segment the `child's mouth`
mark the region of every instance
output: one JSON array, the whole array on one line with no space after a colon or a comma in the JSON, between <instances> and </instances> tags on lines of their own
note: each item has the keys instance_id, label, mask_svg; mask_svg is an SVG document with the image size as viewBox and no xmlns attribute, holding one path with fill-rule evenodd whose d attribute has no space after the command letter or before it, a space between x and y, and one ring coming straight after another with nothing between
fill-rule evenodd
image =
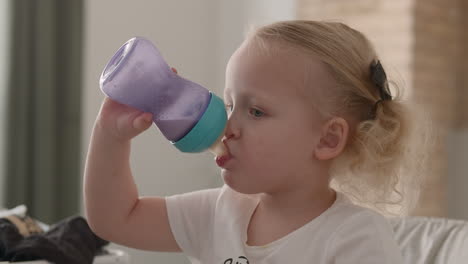
<instances>
[{"instance_id":1,"label":"child's mouth","mask_svg":"<svg viewBox=\"0 0 468 264\"><path fill-rule=\"evenodd\" d=\"M216 162L219 167L224 168L225 168L225 164L231 159L231 155L229 154L224 154L226 155L216 157Z\"/></svg>"}]
</instances>

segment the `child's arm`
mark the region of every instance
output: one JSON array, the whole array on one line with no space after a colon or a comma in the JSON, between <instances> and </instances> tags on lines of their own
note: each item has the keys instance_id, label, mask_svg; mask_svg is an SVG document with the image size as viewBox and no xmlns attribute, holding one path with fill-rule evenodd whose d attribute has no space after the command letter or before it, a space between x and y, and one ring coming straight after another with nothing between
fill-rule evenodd
<instances>
[{"instance_id":1,"label":"child's arm","mask_svg":"<svg viewBox=\"0 0 468 264\"><path fill-rule=\"evenodd\" d=\"M94 127L89 148L84 176L84 188L85 210L90 227L99 236L110 241L127 246L146 250L165 251L181 251L171 231L168 218L165 199L161 197L140 198L131 172L129 160L131 139L150 127L152 122L150 113L144 113L106 98L103 103Z\"/></svg>"}]
</instances>

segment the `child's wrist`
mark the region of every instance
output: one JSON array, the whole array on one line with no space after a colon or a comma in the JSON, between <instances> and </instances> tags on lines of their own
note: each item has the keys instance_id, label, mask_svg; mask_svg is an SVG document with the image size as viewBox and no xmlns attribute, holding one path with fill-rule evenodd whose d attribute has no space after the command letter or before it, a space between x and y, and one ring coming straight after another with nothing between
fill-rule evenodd
<instances>
[{"instance_id":1,"label":"child's wrist","mask_svg":"<svg viewBox=\"0 0 468 264\"><path fill-rule=\"evenodd\" d=\"M97 141L106 144L104 145L116 146L120 146L118 145L125 146L129 144L130 144L131 138L125 138L118 136L118 133L114 133L108 128L104 126L103 126L98 122L96 122L96 123L93 130L93 139Z\"/></svg>"}]
</instances>

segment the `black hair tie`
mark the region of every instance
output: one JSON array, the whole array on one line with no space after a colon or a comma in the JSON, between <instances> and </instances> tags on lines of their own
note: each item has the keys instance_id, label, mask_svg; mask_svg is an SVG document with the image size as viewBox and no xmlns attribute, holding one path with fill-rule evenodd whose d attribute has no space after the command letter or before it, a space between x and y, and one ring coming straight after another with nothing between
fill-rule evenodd
<instances>
[{"instance_id":1,"label":"black hair tie","mask_svg":"<svg viewBox=\"0 0 468 264\"><path fill-rule=\"evenodd\" d=\"M392 96L390 92L387 80L387 77L385 72L379 60L376 60L371 64L370 69L372 83L378 88L380 96L380 98L374 105L371 112L371 119L375 119L378 106L378 104L383 102L384 101L388 101L392 100Z\"/></svg>"}]
</instances>

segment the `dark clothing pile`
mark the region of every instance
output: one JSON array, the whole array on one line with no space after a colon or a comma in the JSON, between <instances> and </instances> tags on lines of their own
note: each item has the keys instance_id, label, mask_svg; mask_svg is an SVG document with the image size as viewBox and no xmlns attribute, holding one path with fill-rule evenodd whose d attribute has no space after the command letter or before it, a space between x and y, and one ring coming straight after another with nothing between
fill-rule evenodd
<instances>
[{"instance_id":1,"label":"dark clothing pile","mask_svg":"<svg viewBox=\"0 0 468 264\"><path fill-rule=\"evenodd\" d=\"M46 232L38 232L37 228L30 234L26 236L21 232L17 222L7 218L0 218L0 260L13 262L39 260L45 260L57 264L92 264L95 255L101 252L103 247L109 243L95 235L91 230L83 217L75 216L63 220L55 224Z\"/></svg>"}]
</instances>

